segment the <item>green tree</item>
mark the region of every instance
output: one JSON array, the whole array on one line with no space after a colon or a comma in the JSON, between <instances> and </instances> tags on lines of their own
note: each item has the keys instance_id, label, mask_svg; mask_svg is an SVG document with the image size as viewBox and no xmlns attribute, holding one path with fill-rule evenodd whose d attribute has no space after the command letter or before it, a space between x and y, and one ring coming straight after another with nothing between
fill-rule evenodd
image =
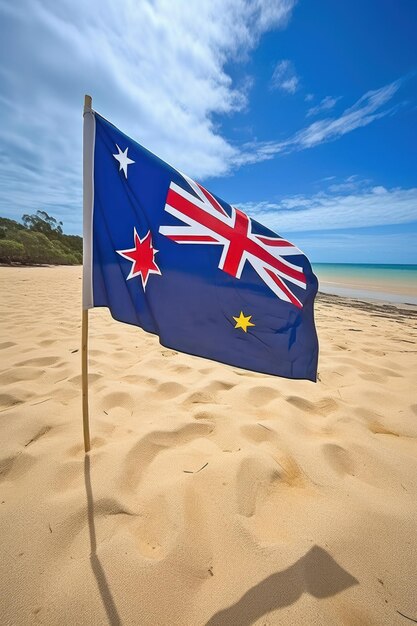
<instances>
[{"instance_id":1,"label":"green tree","mask_svg":"<svg viewBox=\"0 0 417 626\"><path fill-rule=\"evenodd\" d=\"M24 226L11 219L7 218L0 217L0 239L6 239L13 240L15 239L15 235L18 230L23 230Z\"/></svg>"},{"instance_id":2,"label":"green tree","mask_svg":"<svg viewBox=\"0 0 417 626\"><path fill-rule=\"evenodd\" d=\"M36 214L29 215L25 213L22 217L22 221L25 227L29 230L36 231L48 235L54 233L61 235L64 233L62 229L63 223L58 221L53 217L48 215L47 211L37 210Z\"/></svg>"},{"instance_id":3,"label":"green tree","mask_svg":"<svg viewBox=\"0 0 417 626\"><path fill-rule=\"evenodd\" d=\"M11 263L18 262L24 264L62 264L71 265L82 264L82 254L83 242L82 237L73 235L65 235L62 231L62 223L50 216L44 211L39 211L34 215L23 215L24 225L8 218L0 217L0 263Z\"/></svg>"}]
</instances>

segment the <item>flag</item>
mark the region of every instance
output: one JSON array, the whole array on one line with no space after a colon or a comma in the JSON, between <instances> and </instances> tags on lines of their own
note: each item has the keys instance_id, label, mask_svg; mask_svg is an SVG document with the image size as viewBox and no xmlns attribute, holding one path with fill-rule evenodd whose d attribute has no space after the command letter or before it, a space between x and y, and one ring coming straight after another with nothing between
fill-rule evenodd
<instances>
[{"instance_id":1,"label":"flag","mask_svg":"<svg viewBox=\"0 0 417 626\"><path fill-rule=\"evenodd\" d=\"M213 194L198 182L158 158L92 110L86 114L84 129L84 268L83 308L107 307L114 319L135 325L158 336L161 344L172 349L254 371L291 378L316 380L318 352L313 306L317 288L317 280L305 255L294 245Z\"/></svg>"}]
</instances>

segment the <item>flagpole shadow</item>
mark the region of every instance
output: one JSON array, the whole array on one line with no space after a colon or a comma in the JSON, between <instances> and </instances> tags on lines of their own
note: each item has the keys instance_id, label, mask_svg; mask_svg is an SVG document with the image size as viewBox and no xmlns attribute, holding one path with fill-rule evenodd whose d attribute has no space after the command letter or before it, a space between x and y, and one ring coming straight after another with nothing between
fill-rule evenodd
<instances>
[{"instance_id":1,"label":"flagpole shadow","mask_svg":"<svg viewBox=\"0 0 417 626\"><path fill-rule=\"evenodd\" d=\"M97 583L98 588L107 616L110 626L123 626L119 615L103 568L97 554L97 546L94 515L94 503L91 483L90 462L90 458L87 453L84 458L84 474L87 502L87 510L91 552L90 553L90 564Z\"/></svg>"},{"instance_id":2,"label":"flagpole shadow","mask_svg":"<svg viewBox=\"0 0 417 626\"><path fill-rule=\"evenodd\" d=\"M308 593L317 598L325 598L336 594L354 585L359 584L357 579L352 576L346 571L322 548L315 546L301 558L285 570L273 574L250 589L234 604L212 616L205 626L228 626L232 625L249 626L268 613L275 610L295 603L303 593Z\"/></svg>"}]
</instances>

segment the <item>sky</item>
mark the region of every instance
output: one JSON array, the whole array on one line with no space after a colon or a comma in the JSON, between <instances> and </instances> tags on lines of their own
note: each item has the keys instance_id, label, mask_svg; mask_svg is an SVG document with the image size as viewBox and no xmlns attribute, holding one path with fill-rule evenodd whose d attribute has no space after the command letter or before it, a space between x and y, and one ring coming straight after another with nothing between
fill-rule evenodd
<instances>
[{"instance_id":1,"label":"sky","mask_svg":"<svg viewBox=\"0 0 417 626\"><path fill-rule=\"evenodd\" d=\"M82 234L82 107L85 92L93 96L93 107L128 135L183 172L203 183L209 190L292 241L315 262L378 263L417 263L417 2L413 0L319 0L122 0L18 0L0 0L0 215L20 220L22 214L44 209L64 223L64 233Z\"/></svg>"}]
</instances>

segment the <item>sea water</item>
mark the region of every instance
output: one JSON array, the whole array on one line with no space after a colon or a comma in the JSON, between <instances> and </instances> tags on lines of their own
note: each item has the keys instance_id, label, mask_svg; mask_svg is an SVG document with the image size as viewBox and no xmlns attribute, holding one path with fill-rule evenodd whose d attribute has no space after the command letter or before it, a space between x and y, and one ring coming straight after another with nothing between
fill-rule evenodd
<instances>
[{"instance_id":1,"label":"sea water","mask_svg":"<svg viewBox=\"0 0 417 626\"><path fill-rule=\"evenodd\" d=\"M417 304L417 265L381 264L348 264L312 263L313 269L319 280L319 291L352 297L364 298L413 304Z\"/></svg>"}]
</instances>

